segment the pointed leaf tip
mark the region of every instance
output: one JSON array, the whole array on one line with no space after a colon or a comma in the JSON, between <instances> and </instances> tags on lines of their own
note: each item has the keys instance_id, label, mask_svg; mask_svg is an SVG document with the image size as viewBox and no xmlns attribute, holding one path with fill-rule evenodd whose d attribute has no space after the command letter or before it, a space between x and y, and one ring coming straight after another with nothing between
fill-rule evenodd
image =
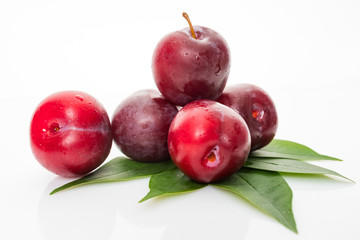
<instances>
[{"instance_id":1,"label":"pointed leaf tip","mask_svg":"<svg viewBox=\"0 0 360 240\"><path fill-rule=\"evenodd\" d=\"M246 168L242 168L240 171L234 174L224 181L211 185L228 190L246 199L257 207L277 220L286 227L296 233L297 233L297 229L296 224L292 210L292 191L281 175L276 172L272 172Z\"/></svg>"},{"instance_id":2,"label":"pointed leaf tip","mask_svg":"<svg viewBox=\"0 0 360 240\"><path fill-rule=\"evenodd\" d=\"M305 174L321 174L330 175L342 178L347 180L351 182L355 182L354 181L336 172L304 161L292 159L278 158L269 158L249 157L244 166L244 167L263 170L269 171L282 172L290 173Z\"/></svg>"},{"instance_id":3,"label":"pointed leaf tip","mask_svg":"<svg viewBox=\"0 0 360 240\"><path fill-rule=\"evenodd\" d=\"M295 142L289 141L284 140L274 139L266 146L251 153L251 156L255 157L272 158L284 158L302 160L328 160L343 161L340 159L320 154L316 152L310 148L304 145Z\"/></svg>"}]
</instances>

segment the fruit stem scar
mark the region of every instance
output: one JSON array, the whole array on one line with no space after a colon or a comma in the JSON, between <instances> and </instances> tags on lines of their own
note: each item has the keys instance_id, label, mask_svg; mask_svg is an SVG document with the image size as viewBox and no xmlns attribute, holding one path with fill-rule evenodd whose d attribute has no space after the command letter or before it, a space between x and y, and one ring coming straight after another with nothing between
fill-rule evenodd
<instances>
[{"instance_id":1,"label":"fruit stem scar","mask_svg":"<svg viewBox=\"0 0 360 240\"><path fill-rule=\"evenodd\" d=\"M208 167L216 167L220 162L219 147L218 145L214 147L205 158L205 165Z\"/></svg>"},{"instance_id":2,"label":"fruit stem scar","mask_svg":"<svg viewBox=\"0 0 360 240\"><path fill-rule=\"evenodd\" d=\"M195 32L189 17L187 13L185 12L182 13L183 16L187 21L189 25L191 32L192 37L195 39L197 39L195 33Z\"/></svg>"},{"instance_id":3,"label":"fruit stem scar","mask_svg":"<svg viewBox=\"0 0 360 240\"><path fill-rule=\"evenodd\" d=\"M255 110L253 111L252 112L252 116L255 120L259 114L259 112Z\"/></svg>"},{"instance_id":4,"label":"fruit stem scar","mask_svg":"<svg viewBox=\"0 0 360 240\"><path fill-rule=\"evenodd\" d=\"M52 123L50 126L50 130L52 133L56 133L56 132L60 131L60 127L58 123Z\"/></svg>"},{"instance_id":5,"label":"fruit stem scar","mask_svg":"<svg viewBox=\"0 0 360 240\"><path fill-rule=\"evenodd\" d=\"M216 160L216 157L214 153L212 152L213 153L209 153L211 154L207 156L208 161L213 162Z\"/></svg>"}]
</instances>

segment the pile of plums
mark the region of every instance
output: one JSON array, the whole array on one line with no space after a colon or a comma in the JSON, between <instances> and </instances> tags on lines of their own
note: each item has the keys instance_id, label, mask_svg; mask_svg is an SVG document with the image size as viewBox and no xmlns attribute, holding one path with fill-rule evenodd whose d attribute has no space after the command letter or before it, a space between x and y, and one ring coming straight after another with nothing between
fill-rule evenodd
<instances>
[{"instance_id":1,"label":"pile of plums","mask_svg":"<svg viewBox=\"0 0 360 240\"><path fill-rule=\"evenodd\" d=\"M230 70L230 53L228 45L222 36L213 30L202 26L192 26L187 14L183 13L190 27L171 33L162 38L155 49L152 61L153 76L158 90L146 89L133 93L120 104L115 111L111 122L103 106L91 96L83 92L71 91L59 92L51 95L41 102L35 111L31 122L30 135L32 150L37 160L46 168L56 174L66 177L78 177L90 172L102 164L109 154L113 139L123 154L136 161L153 162L172 160L177 167L193 180L206 183L219 181L229 176L241 168L251 151L264 147L274 138L278 123L276 109L269 95L260 88L250 84L239 84L225 88Z\"/></svg>"}]
</instances>

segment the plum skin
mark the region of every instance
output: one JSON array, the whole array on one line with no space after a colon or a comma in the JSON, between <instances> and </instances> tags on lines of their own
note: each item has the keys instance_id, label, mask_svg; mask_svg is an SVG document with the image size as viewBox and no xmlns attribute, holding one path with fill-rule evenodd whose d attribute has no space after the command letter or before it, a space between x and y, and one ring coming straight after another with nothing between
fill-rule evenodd
<instances>
[{"instance_id":1,"label":"plum skin","mask_svg":"<svg viewBox=\"0 0 360 240\"><path fill-rule=\"evenodd\" d=\"M180 110L172 122L169 130L168 143L170 155L174 163L185 175L198 182L207 183L220 181L226 178L240 169L245 162L249 154L251 145L250 134L247 125L240 115L230 108L214 101L208 100L198 100L188 104Z\"/></svg>"},{"instance_id":2,"label":"plum skin","mask_svg":"<svg viewBox=\"0 0 360 240\"><path fill-rule=\"evenodd\" d=\"M164 98L158 91L151 89L146 89L135 92L125 99L115 110L112 120L112 127L113 137L116 144L123 153L130 158L136 161L147 162L156 162L170 160L170 156L168 151L167 142L168 131L171 123L178 111L177 107Z\"/></svg>"},{"instance_id":3,"label":"plum skin","mask_svg":"<svg viewBox=\"0 0 360 240\"><path fill-rule=\"evenodd\" d=\"M190 28L186 28L180 31L176 31L167 35L160 40L154 51L152 62L152 69L155 82L160 92L170 101L176 105L183 106L188 103L195 100L204 99L216 100L221 94L225 87L230 71L230 50L225 40L220 34L213 30L202 26L193 26L197 39L194 39L191 35Z\"/></svg>"},{"instance_id":4,"label":"plum skin","mask_svg":"<svg viewBox=\"0 0 360 240\"><path fill-rule=\"evenodd\" d=\"M64 91L52 94L43 100L37 107L32 118L30 128L30 143L33 154L40 164L50 171L58 175L65 177L79 177L93 170L102 164L109 154L112 144L112 140L110 120L106 111L102 105L93 97L86 93L78 91Z\"/></svg>"},{"instance_id":5,"label":"plum skin","mask_svg":"<svg viewBox=\"0 0 360 240\"><path fill-rule=\"evenodd\" d=\"M239 84L227 87L226 87L224 91L217 101L233 109L243 117L249 128L251 136L251 149L252 151L263 147L270 143L274 137L276 133L278 125L278 118L276 109L274 103L268 94L264 90L257 86L250 84Z\"/></svg>"}]
</instances>

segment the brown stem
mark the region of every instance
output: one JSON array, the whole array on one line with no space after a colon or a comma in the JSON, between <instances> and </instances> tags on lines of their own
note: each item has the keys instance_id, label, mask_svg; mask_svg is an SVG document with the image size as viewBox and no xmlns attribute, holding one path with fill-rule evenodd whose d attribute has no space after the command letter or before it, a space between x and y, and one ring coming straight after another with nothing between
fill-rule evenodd
<instances>
[{"instance_id":1,"label":"brown stem","mask_svg":"<svg viewBox=\"0 0 360 240\"><path fill-rule=\"evenodd\" d=\"M185 12L182 13L183 16L187 21L189 25L191 32L193 38L196 39L197 39L195 33L195 32L189 17L187 13Z\"/></svg>"}]
</instances>

